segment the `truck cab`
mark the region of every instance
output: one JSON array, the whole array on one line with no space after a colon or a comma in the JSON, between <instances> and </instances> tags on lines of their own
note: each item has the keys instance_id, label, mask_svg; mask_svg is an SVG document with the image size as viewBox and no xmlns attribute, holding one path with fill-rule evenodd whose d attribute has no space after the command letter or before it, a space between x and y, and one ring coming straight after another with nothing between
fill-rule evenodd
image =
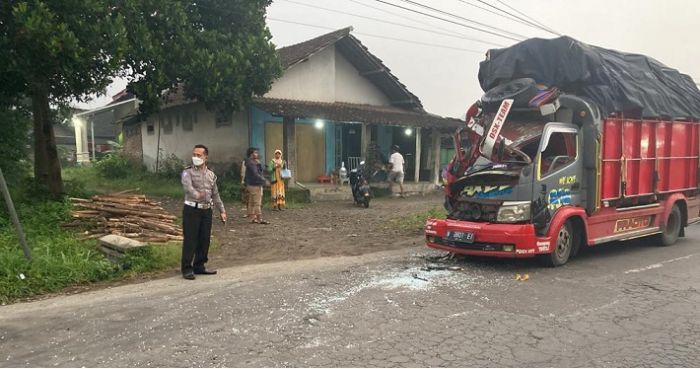
<instances>
[{"instance_id":1,"label":"truck cab","mask_svg":"<svg viewBox=\"0 0 700 369\"><path fill-rule=\"evenodd\" d=\"M448 213L447 220L428 220L426 227L426 239L428 246L456 253L502 257L530 257L541 254L549 255L548 264L561 265L577 252L583 241L582 237L566 227L551 231L554 214L564 207L584 212L595 210L596 170L596 157L599 145L600 116L594 105L576 96L563 95L538 108L513 106L509 111L491 151L484 153L484 138L497 118L500 108L484 109L471 120L471 124L455 134L454 143L458 153L448 167L445 180L445 207ZM590 176L594 181L585 181Z\"/></svg>"}]
</instances>

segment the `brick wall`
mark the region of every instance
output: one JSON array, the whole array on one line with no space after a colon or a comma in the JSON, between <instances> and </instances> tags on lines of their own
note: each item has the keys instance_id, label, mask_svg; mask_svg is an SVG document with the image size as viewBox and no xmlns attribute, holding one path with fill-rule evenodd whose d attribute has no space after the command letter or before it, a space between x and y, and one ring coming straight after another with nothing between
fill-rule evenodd
<instances>
[{"instance_id":1,"label":"brick wall","mask_svg":"<svg viewBox=\"0 0 700 369\"><path fill-rule=\"evenodd\" d=\"M123 154L127 157L131 159L136 163L141 164L143 161L143 150L142 141L141 124L137 123L122 127L122 129L124 140L124 145Z\"/></svg>"}]
</instances>

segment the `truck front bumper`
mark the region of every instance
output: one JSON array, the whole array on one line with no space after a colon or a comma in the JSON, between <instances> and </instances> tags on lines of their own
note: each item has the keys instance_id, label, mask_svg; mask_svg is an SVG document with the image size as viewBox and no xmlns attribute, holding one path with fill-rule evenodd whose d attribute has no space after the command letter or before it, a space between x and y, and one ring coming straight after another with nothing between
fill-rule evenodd
<instances>
[{"instance_id":1,"label":"truck front bumper","mask_svg":"<svg viewBox=\"0 0 700 369\"><path fill-rule=\"evenodd\" d=\"M427 246L457 254L489 256L507 258L525 258L550 252L550 238L536 236L533 224L516 224L484 223L464 221L428 219L425 229ZM471 242L460 241L451 236L454 232L469 233L473 235Z\"/></svg>"}]
</instances>

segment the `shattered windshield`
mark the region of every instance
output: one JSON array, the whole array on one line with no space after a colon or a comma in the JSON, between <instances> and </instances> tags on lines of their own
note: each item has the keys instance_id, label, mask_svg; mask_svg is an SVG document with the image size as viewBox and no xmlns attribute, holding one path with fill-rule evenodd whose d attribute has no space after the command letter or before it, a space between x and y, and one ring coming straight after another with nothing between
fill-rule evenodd
<instances>
[{"instance_id":1,"label":"shattered windshield","mask_svg":"<svg viewBox=\"0 0 700 369\"><path fill-rule=\"evenodd\" d=\"M493 153L489 157L482 153L482 157L473 164L474 169L480 169L495 163L500 163L504 164L513 163L528 164L532 162L536 156L539 143L543 130L544 122L509 120L502 128ZM489 121L488 115L482 121ZM465 143L463 139L461 147L465 147Z\"/></svg>"}]
</instances>

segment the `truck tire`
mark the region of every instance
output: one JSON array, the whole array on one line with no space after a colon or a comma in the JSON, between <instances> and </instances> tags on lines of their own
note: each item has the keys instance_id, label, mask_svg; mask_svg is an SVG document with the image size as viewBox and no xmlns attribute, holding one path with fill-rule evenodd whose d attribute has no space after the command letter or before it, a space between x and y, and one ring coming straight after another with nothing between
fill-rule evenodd
<instances>
[{"instance_id":1,"label":"truck tire","mask_svg":"<svg viewBox=\"0 0 700 369\"><path fill-rule=\"evenodd\" d=\"M550 254L540 255L542 261L546 266L553 267L557 267L565 264L572 254L572 253L576 239L574 232L574 228L570 221L566 221L560 228L557 233L557 236L555 248Z\"/></svg>"},{"instance_id":2,"label":"truck tire","mask_svg":"<svg viewBox=\"0 0 700 369\"><path fill-rule=\"evenodd\" d=\"M506 99L514 99L514 106L527 106L529 101L538 91L535 80L529 78L519 78L499 85L489 90L482 96L481 100L487 110L496 109L500 106L501 102Z\"/></svg>"},{"instance_id":3,"label":"truck tire","mask_svg":"<svg viewBox=\"0 0 700 369\"><path fill-rule=\"evenodd\" d=\"M680 209L677 204L674 204L667 220L666 221L665 225L662 229L662 233L658 235L657 239L661 246L668 246L672 245L676 242L680 235L682 226L682 220L681 213Z\"/></svg>"}]
</instances>

